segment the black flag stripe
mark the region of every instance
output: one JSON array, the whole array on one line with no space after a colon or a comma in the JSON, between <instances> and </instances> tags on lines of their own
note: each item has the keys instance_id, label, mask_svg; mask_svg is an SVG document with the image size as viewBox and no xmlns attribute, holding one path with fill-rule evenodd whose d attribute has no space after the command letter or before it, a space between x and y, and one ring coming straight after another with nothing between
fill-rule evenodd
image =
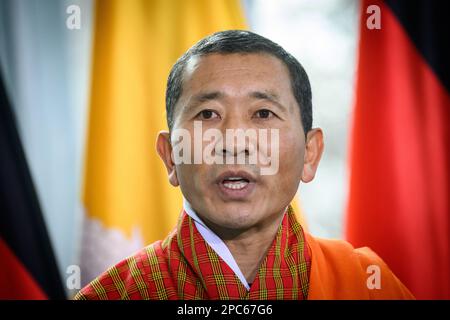
<instances>
[{"instance_id":1,"label":"black flag stripe","mask_svg":"<svg viewBox=\"0 0 450 320\"><path fill-rule=\"evenodd\" d=\"M450 1L422 0L387 0L386 3L390 8L408 34L411 40L445 87L448 93L450 91L450 21L449 17L450 13Z\"/></svg>"},{"instance_id":2,"label":"black flag stripe","mask_svg":"<svg viewBox=\"0 0 450 320\"><path fill-rule=\"evenodd\" d=\"M64 299L65 295L61 280L40 207L18 133L14 116L12 112L2 79L0 77L0 214L0 236L13 251L50 299Z\"/></svg>"}]
</instances>

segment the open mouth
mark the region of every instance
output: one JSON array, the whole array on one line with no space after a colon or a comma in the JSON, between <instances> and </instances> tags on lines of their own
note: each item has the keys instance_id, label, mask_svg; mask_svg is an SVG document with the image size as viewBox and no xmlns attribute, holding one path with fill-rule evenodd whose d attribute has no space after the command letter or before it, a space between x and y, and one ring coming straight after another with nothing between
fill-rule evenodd
<instances>
[{"instance_id":1,"label":"open mouth","mask_svg":"<svg viewBox=\"0 0 450 320\"><path fill-rule=\"evenodd\" d=\"M234 177L230 177L223 180L222 183L225 188L233 190L239 190L243 189L248 185L250 181L248 179L241 177L238 176Z\"/></svg>"},{"instance_id":2,"label":"open mouth","mask_svg":"<svg viewBox=\"0 0 450 320\"><path fill-rule=\"evenodd\" d=\"M218 176L216 181L219 187L220 193L223 198L229 200L243 200L250 196L253 192L256 186L256 178L250 173L240 170L242 171L227 171Z\"/></svg>"}]
</instances>

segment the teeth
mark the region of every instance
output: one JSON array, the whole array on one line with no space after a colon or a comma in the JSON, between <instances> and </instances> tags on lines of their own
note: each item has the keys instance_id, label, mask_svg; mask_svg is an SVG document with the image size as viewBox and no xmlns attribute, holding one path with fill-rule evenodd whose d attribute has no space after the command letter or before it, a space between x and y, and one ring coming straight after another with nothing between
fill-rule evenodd
<instances>
[{"instance_id":1,"label":"teeth","mask_svg":"<svg viewBox=\"0 0 450 320\"><path fill-rule=\"evenodd\" d=\"M224 186L229 189L237 190L242 189L247 186L248 182L244 181L241 181L237 182L227 182L223 183Z\"/></svg>"},{"instance_id":2,"label":"teeth","mask_svg":"<svg viewBox=\"0 0 450 320\"><path fill-rule=\"evenodd\" d=\"M237 180L241 180L244 178L238 177L230 177L226 179L228 180L232 180L233 181Z\"/></svg>"}]
</instances>

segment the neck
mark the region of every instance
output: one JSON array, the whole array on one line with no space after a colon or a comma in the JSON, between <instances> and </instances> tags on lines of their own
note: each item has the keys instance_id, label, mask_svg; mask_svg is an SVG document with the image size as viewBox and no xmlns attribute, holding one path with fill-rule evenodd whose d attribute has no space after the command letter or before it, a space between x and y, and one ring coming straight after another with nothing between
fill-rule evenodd
<instances>
[{"instance_id":1,"label":"neck","mask_svg":"<svg viewBox=\"0 0 450 320\"><path fill-rule=\"evenodd\" d=\"M224 242L230 251L248 283L252 283L256 277L260 265L264 259L275 238L282 219L284 214L276 216L278 217L269 224L265 226L260 226L243 231L240 232L236 230L231 231L213 227L214 231Z\"/></svg>"}]
</instances>

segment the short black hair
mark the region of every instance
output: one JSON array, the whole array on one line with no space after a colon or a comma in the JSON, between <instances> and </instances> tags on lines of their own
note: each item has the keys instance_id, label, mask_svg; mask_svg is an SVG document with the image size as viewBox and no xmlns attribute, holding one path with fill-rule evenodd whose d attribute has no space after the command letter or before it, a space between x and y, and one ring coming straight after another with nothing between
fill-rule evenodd
<instances>
[{"instance_id":1,"label":"short black hair","mask_svg":"<svg viewBox=\"0 0 450 320\"><path fill-rule=\"evenodd\" d=\"M174 119L174 109L182 93L183 80L183 75L186 65L193 56L202 56L215 53L221 54L244 53L265 53L274 56L282 61L288 67L293 93L295 98L300 108L300 115L305 136L312 127L312 99L310 83L307 74L302 66L297 59L287 52L279 45L264 37L250 31L238 30L228 30L215 33L202 39L193 46L179 58L172 68L168 78L166 92L166 109L167 123L170 130L172 130Z\"/></svg>"}]
</instances>

